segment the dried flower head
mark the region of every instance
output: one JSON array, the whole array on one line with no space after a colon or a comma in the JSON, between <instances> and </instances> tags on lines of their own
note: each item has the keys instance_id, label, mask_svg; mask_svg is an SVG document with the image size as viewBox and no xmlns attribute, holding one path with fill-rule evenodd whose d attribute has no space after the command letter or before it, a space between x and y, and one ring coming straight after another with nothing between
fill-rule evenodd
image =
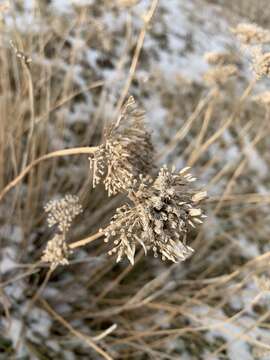
<instances>
[{"instance_id":1,"label":"dried flower head","mask_svg":"<svg viewBox=\"0 0 270 360\"><path fill-rule=\"evenodd\" d=\"M258 80L265 76L270 78L270 52L264 53L262 51L261 47L255 47L251 50L252 60L252 67L256 77Z\"/></svg>"},{"instance_id":2,"label":"dried flower head","mask_svg":"<svg viewBox=\"0 0 270 360\"><path fill-rule=\"evenodd\" d=\"M218 86L223 85L233 76L237 75L238 71L236 66L232 65L220 65L208 70L204 75L204 79L208 85L212 86L213 85Z\"/></svg>"},{"instance_id":3,"label":"dried flower head","mask_svg":"<svg viewBox=\"0 0 270 360\"><path fill-rule=\"evenodd\" d=\"M192 254L193 249L186 245L186 237L190 228L202 223L205 216L198 205L207 196L205 191L196 192L191 186L191 182L197 180L188 173L189 168L185 168L178 173L171 171L165 166L161 168L155 181L151 181L150 178L142 178L140 183L136 190L129 193L129 198L133 204L127 204L118 209L110 224L105 231L105 242L113 241L115 246L108 254L117 253L117 261L120 261L125 254L133 265L136 245L139 244L144 248L145 253L151 249L156 257L160 254L163 260L168 259L174 262L183 261Z\"/></svg>"},{"instance_id":4,"label":"dried flower head","mask_svg":"<svg viewBox=\"0 0 270 360\"><path fill-rule=\"evenodd\" d=\"M82 212L82 206L80 205L78 196L67 194L64 198L57 200L52 200L46 204L44 208L47 214L47 220L49 227L57 225L59 233L55 234L53 238L48 242L41 259L42 261L47 262L51 264L51 268L54 269L61 264L63 265L68 264L67 258L70 252L70 251L66 242L66 235L70 227L72 222L77 215Z\"/></svg>"},{"instance_id":5,"label":"dried flower head","mask_svg":"<svg viewBox=\"0 0 270 360\"><path fill-rule=\"evenodd\" d=\"M59 265L67 265L68 263L67 257L68 257L70 251L69 250L67 245L65 241L65 238L63 234L57 234L49 241L48 241L47 245L44 251L43 250L43 255L41 259L42 261L50 263L53 270Z\"/></svg>"},{"instance_id":6,"label":"dried flower head","mask_svg":"<svg viewBox=\"0 0 270 360\"><path fill-rule=\"evenodd\" d=\"M137 107L133 97L129 97L122 109L120 116L117 121L113 123L110 127L106 129L105 136L105 140L104 144L100 145L98 150L89 158L90 162L90 166L93 172L93 188L102 180L109 195L115 194L119 192L127 191L134 186L140 174L146 174L152 171L153 163L153 148L149 133L146 131L144 121L144 112Z\"/></svg>"},{"instance_id":7,"label":"dried flower head","mask_svg":"<svg viewBox=\"0 0 270 360\"><path fill-rule=\"evenodd\" d=\"M73 220L78 214L82 212L82 207L79 202L79 198L74 195L67 194L64 198L57 200L51 200L45 205L44 209L47 214L47 219L49 227L51 227L57 224L60 232L65 233L68 231Z\"/></svg>"},{"instance_id":8,"label":"dried flower head","mask_svg":"<svg viewBox=\"0 0 270 360\"><path fill-rule=\"evenodd\" d=\"M242 24L238 24L236 28L232 29L232 31L237 37L242 44L247 45L253 45L266 43L270 42L270 33L269 31L262 28L255 24L254 24L240 23Z\"/></svg>"},{"instance_id":9,"label":"dried flower head","mask_svg":"<svg viewBox=\"0 0 270 360\"><path fill-rule=\"evenodd\" d=\"M204 56L205 61L210 65L223 65L235 62L235 58L234 57L231 53L225 52L206 52Z\"/></svg>"}]
</instances>

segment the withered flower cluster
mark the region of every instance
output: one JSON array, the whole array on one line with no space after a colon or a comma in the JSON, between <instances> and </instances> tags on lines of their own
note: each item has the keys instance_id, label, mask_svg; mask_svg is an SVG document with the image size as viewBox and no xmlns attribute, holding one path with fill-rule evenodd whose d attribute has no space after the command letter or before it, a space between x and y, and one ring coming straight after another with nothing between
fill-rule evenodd
<instances>
[{"instance_id":1,"label":"withered flower cluster","mask_svg":"<svg viewBox=\"0 0 270 360\"><path fill-rule=\"evenodd\" d=\"M243 45L255 45L259 44L268 43L270 42L270 34L269 30L267 30L253 23L239 23L235 28L231 29L232 33L234 33L239 40Z\"/></svg>"},{"instance_id":2,"label":"withered flower cluster","mask_svg":"<svg viewBox=\"0 0 270 360\"><path fill-rule=\"evenodd\" d=\"M82 212L82 207L79 202L79 198L74 195L67 194L64 198L57 200L52 200L46 204L44 208L47 215L47 220L49 227L56 225L58 231L51 240L49 240L45 249L43 252L42 261L50 263L52 269L56 268L59 264L63 265L68 264L68 256L70 251L66 242L66 235L70 227L72 222L76 216Z\"/></svg>"},{"instance_id":3,"label":"withered flower cluster","mask_svg":"<svg viewBox=\"0 0 270 360\"><path fill-rule=\"evenodd\" d=\"M240 42L243 50L250 56L251 60L251 66L257 81L264 77L270 77L270 52L268 51L270 40L270 31L261 27L256 24L248 24L242 23L232 30ZM268 48L264 49L266 44Z\"/></svg>"},{"instance_id":4,"label":"withered flower cluster","mask_svg":"<svg viewBox=\"0 0 270 360\"><path fill-rule=\"evenodd\" d=\"M128 202L116 210L111 222L102 232L105 236L105 242L113 242L114 246L108 254L117 254L118 263L125 255L133 265L137 245L141 245L146 255L149 251L153 251L155 257L161 256L163 260L167 259L176 262L186 260L194 250L185 243L190 228L202 223L205 216L199 206L200 202L206 198L206 191L196 191L191 185L196 179L188 172L189 166L178 172L163 166L156 175L154 164L154 152L149 133L145 130L144 117L144 112L137 107L133 97L129 97L122 109L119 118L106 129L104 143L100 145L90 158L90 163L93 174L93 187L102 181L109 194L126 193ZM69 250L65 240L72 221L82 210L77 197L68 195L64 199L51 201L46 205L45 210L48 214L48 220L49 226L57 225L58 233L48 243L43 255L43 260L49 262L53 268L59 264L66 264Z\"/></svg>"},{"instance_id":5,"label":"withered flower cluster","mask_svg":"<svg viewBox=\"0 0 270 360\"><path fill-rule=\"evenodd\" d=\"M125 104L117 121L113 122L111 126L106 129L105 134L105 141L89 159L91 168L93 173L93 188L99 183L103 182L107 191L109 196L113 195L120 192L126 192L132 189L138 179L140 174L147 174L151 173L153 166L153 148L150 135L145 128L145 120L144 111L138 108L132 96L131 95Z\"/></svg>"},{"instance_id":6,"label":"withered flower cluster","mask_svg":"<svg viewBox=\"0 0 270 360\"><path fill-rule=\"evenodd\" d=\"M199 206L200 201L206 198L206 191L196 192L191 186L191 182L197 180L188 173L188 168L184 168L180 172L176 173L174 169L170 170L165 166L160 169L158 176L154 180L141 178L141 181L136 190L130 191L128 195L131 204L126 204L118 209L110 224L106 229L105 238L105 242L113 241L115 246L108 254L117 253L117 263L126 255L132 265L134 261L136 245L140 244L146 253L151 249L156 257L160 254L163 260L168 259L174 262L182 261L189 257L192 253L193 249L186 245L186 237L189 229L197 224L201 224L205 216Z\"/></svg>"}]
</instances>

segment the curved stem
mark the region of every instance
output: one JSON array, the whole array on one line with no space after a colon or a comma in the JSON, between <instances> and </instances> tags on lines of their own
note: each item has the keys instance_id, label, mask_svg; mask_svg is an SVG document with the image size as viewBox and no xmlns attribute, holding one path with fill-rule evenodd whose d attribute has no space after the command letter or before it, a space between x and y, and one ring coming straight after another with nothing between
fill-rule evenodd
<instances>
[{"instance_id":1,"label":"curved stem","mask_svg":"<svg viewBox=\"0 0 270 360\"><path fill-rule=\"evenodd\" d=\"M104 231L100 231L91 236L81 240L74 242L70 244L69 243L69 248L72 249L73 249L84 246L89 243L103 236L105 232Z\"/></svg>"},{"instance_id":2,"label":"curved stem","mask_svg":"<svg viewBox=\"0 0 270 360\"><path fill-rule=\"evenodd\" d=\"M89 154L94 153L97 149L97 147L80 147L76 148L73 148L55 151L44 155L38 158L24 168L25 169L9 183L8 184L0 193L0 202L6 194L21 181L30 171L33 168L43 161L49 159L57 157L69 156L70 155Z\"/></svg>"}]
</instances>

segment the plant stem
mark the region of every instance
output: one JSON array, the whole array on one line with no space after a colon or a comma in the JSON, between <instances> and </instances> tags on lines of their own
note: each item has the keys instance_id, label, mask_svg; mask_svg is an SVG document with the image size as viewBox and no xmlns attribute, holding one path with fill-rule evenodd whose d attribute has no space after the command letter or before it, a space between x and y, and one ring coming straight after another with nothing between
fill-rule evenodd
<instances>
[{"instance_id":1,"label":"plant stem","mask_svg":"<svg viewBox=\"0 0 270 360\"><path fill-rule=\"evenodd\" d=\"M89 154L94 153L97 149L97 147L76 147L78 148L73 148L60 150L49 153L42 156L38 158L24 168L24 170L10 182L7 185L0 193L0 202L6 194L21 181L30 171L33 168L43 161L49 159L57 157L69 156L72 155Z\"/></svg>"},{"instance_id":2,"label":"plant stem","mask_svg":"<svg viewBox=\"0 0 270 360\"><path fill-rule=\"evenodd\" d=\"M70 244L69 243L69 248L72 249L73 249L84 246L89 243L103 236L105 232L104 231L100 231L91 236L81 240L74 242Z\"/></svg>"}]
</instances>

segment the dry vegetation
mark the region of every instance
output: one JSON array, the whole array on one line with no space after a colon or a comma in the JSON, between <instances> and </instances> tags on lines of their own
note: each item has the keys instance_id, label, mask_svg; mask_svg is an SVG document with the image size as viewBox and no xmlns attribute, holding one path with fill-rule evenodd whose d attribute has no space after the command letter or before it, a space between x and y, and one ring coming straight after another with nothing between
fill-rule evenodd
<instances>
[{"instance_id":1,"label":"dry vegetation","mask_svg":"<svg viewBox=\"0 0 270 360\"><path fill-rule=\"evenodd\" d=\"M47 1L43 0L31 7L31 27L22 27L24 10L20 1L0 4L0 318L0 359L264 359L270 356L269 262L270 258L269 237L270 96L267 80L270 76L269 31L256 24L231 24L230 35L237 46L229 51L206 53L208 68L199 81L181 76L181 68L174 78L158 68L160 52L170 52L168 34L163 27L167 9L164 1L95 1L72 7L72 15L55 13ZM185 51L192 49L192 41L186 36Z\"/></svg>"}]
</instances>

